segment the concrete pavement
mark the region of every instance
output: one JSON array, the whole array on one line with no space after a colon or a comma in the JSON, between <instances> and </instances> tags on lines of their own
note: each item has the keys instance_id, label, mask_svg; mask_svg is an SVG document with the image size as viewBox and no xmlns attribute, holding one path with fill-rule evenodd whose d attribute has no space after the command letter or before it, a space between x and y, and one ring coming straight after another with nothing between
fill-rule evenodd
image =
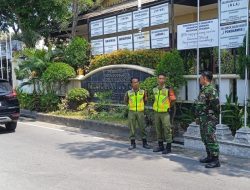
<instances>
[{"instance_id":1,"label":"concrete pavement","mask_svg":"<svg viewBox=\"0 0 250 190\"><path fill-rule=\"evenodd\" d=\"M0 189L7 190L98 190L152 190L156 189L163 190L168 190L172 189L181 190L194 190L198 189L211 190L238 189L242 190L249 189L250 181L250 161L245 159L240 159L232 157L222 157L222 167L220 168L211 170L205 169L203 165L198 163L199 152L191 151L178 147L173 147L173 154L165 156L153 153L152 150L143 150L139 144L135 151L127 151L128 141L118 140L113 136L87 130L72 128L24 119L19 124L16 133L5 133L4 128L0 128L0 163Z\"/></svg>"}]
</instances>

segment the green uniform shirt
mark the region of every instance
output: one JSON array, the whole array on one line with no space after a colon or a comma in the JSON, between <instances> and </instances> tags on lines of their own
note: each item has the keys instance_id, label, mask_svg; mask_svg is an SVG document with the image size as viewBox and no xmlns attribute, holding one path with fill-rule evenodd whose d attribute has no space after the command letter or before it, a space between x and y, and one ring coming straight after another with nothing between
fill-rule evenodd
<instances>
[{"instance_id":1,"label":"green uniform shirt","mask_svg":"<svg viewBox=\"0 0 250 190\"><path fill-rule=\"evenodd\" d=\"M211 84L206 85L208 86L203 86L199 94L198 99L195 103L196 111L196 115L199 116L206 116L209 114L216 115L216 117L219 113L219 97L218 92L215 87Z\"/></svg>"}]
</instances>

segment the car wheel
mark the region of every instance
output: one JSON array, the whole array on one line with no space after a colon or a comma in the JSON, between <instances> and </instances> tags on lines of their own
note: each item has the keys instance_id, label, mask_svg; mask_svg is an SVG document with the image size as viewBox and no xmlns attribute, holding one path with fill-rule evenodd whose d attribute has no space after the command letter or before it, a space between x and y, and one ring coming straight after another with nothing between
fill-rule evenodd
<instances>
[{"instance_id":1,"label":"car wheel","mask_svg":"<svg viewBox=\"0 0 250 190\"><path fill-rule=\"evenodd\" d=\"M11 123L6 123L5 126L6 126L6 130L10 132L14 132L16 128L17 124L17 122L9 122Z\"/></svg>"}]
</instances>

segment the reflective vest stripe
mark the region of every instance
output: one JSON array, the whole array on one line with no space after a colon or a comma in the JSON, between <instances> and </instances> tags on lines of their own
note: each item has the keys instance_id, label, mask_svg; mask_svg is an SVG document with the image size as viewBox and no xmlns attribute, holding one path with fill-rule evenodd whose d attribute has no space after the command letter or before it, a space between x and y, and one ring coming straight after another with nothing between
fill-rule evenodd
<instances>
[{"instance_id":1,"label":"reflective vest stripe","mask_svg":"<svg viewBox=\"0 0 250 190\"><path fill-rule=\"evenodd\" d=\"M160 90L158 88L154 88L153 90L155 98L155 100L153 106L153 110L157 112L168 112L168 111L170 107L169 95L169 91L168 89L164 89Z\"/></svg>"},{"instance_id":2,"label":"reflective vest stripe","mask_svg":"<svg viewBox=\"0 0 250 190\"><path fill-rule=\"evenodd\" d=\"M135 92L131 90L129 92L128 90L129 105L128 103L129 110L134 111L144 111L144 90L140 90L137 92Z\"/></svg>"}]
</instances>

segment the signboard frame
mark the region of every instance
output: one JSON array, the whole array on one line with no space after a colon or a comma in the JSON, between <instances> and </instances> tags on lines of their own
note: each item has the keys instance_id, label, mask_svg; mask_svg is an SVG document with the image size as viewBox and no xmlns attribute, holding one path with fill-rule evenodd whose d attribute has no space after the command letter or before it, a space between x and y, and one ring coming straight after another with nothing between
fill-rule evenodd
<instances>
[{"instance_id":1,"label":"signboard frame","mask_svg":"<svg viewBox=\"0 0 250 190\"><path fill-rule=\"evenodd\" d=\"M91 37L99 36L103 35L103 31L104 33L103 28L103 19L98 19L100 20L95 20L90 22L90 31ZM101 23L101 25L102 26L93 28L93 23L98 23L96 24ZM97 29L97 31L93 33L94 28L96 31Z\"/></svg>"},{"instance_id":2,"label":"signboard frame","mask_svg":"<svg viewBox=\"0 0 250 190\"><path fill-rule=\"evenodd\" d=\"M133 29L133 14L132 12L128 12L128 13L118 15L117 18L117 32L121 32L128 31ZM128 17L128 20L130 21L124 22L120 22L121 17ZM125 23L127 24L124 24ZM128 24L129 23L131 24Z\"/></svg>"},{"instance_id":3,"label":"signboard frame","mask_svg":"<svg viewBox=\"0 0 250 190\"><path fill-rule=\"evenodd\" d=\"M179 25L177 27L177 49L179 50L192 49L196 49L197 47L197 39L199 43L199 48L215 47L218 46L219 41L218 38L218 19L213 19L209 20L201 21L199 23L199 41L197 35L197 22L190 23ZM185 39L182 38L186 37L186 42ZM181 30L185 30L186 31L181 31Z\"/></svg>"}]
</instances>

